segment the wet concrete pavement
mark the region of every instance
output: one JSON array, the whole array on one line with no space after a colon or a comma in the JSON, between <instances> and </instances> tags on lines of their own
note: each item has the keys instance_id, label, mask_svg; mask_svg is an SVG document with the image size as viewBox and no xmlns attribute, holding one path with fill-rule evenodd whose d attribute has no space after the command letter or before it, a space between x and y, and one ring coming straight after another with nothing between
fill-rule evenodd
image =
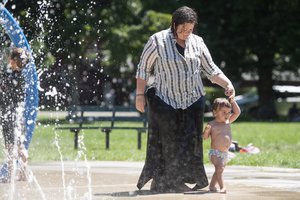
<instances>
[{"instance_id":1,"label":"wet concrete pavement","mask_svg":"<svg viewBox=\"0 0 300 200\"><path fill-rule=\"evenodd\" d=\"M225 183L227 187L227 194L212 193L208 193L206 188L199 191L187 193L152 194L149 190L150 186L150 182L140 191L137 190L136 183L143 166L143 162L105 162L91 161L87 162L81 161L79 162L70 161L66 162L30 163L30 169L33 175L32 181L26 182L0 183L0 200L45 200L79 200L91 199L95 200L130 199L173 200L192 200L196 199L207 200L235 200L239 199L248 200L291 200L300 199L300 169L273 168L263 167L229 166L225 169L224 175ZM207 164L206 169L209 180L213 172L213 167Z\"/></svg>"}]
</instances>

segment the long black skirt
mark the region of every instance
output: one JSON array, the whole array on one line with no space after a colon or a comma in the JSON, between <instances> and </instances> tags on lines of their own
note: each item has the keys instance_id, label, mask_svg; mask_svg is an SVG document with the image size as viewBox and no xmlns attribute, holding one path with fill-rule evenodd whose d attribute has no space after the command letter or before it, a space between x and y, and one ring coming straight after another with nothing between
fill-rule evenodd
<instances>
[{"instance_id":1,"label":"long black skirt","mask_svg":"<svg viewBox=\"0 0 300 200\"><path fill-rule=\"evenodd\" d=\"M148 136L146 160L141 174L138 181L137 186L140 189L150 180L152 179L159 184L170 187L184 183L197 184L198 188L205 187L209 185L203 163L203 148L202 141L203 118L205 101L205 97L202 97L196 102L186 109L175 109L161 100L158 96L155 95L155 89L149 89L146 94L147 98L148 114Z\"/></svg>"}]
</instances>

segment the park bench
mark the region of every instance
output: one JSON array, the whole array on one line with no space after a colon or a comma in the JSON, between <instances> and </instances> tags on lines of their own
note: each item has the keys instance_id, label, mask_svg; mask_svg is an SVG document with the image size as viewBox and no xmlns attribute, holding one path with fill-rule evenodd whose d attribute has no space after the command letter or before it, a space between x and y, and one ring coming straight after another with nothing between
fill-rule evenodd
<instances>
[{"instance_id":1,"label":"park bench","mask_svg":"<svg viewBox=\"0 0 300 200\"><path fill-rule=\"evenodd\" d=\"M137 130L137 145L138 149L141 149L141 141L142 133L147 132L147 117L146 113L141 113L137 111L135 107L129 106L131 107L117 106L110 107L96 106L74 106L69 108L68 109L68 115L66 118L69 122L69 126L64 126L56 127L57 130L65 130L67 129L74 133L74 148L77 149L78 147L78 136L81 130L87 129L88 130L99 130L103 133L105 133L105 143L106 149L109 149L110 137L110 132L113 130ZM138 122L138 125L132 126L121 126L116 122ZM109 122L109 126L101 125L105 122ZM101 122L96 125L92 125L96 122Z\"/></svg>"}]
</instances>

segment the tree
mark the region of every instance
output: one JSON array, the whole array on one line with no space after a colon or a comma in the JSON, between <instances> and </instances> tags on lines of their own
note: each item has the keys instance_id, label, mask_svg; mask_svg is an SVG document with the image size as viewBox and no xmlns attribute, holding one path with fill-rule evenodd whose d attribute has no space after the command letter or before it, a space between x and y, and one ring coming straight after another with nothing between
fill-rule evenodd
<instances>
[{"instance_id":1,"label":"tree","mask_svg":"<svg viewBox=\"0 0 300 200\"><path fill-rule=\"evenodd\" d=\"M264 119L274 118L276 114L274 102L274 95L272 87L276 81L273 75L273 70L297 70L299 65L299 53L300 49L296 41L300 40L300 20L298 14L300 10L300 2L295 0L286 1L280 0L263 0L249 1L201 1L199 12L200 18L204 18L205 24L200 24L200 32L204 35L214 57L217 62L225 66L224 71L233 79L237 81L241 80L240 74L243 72L253 72L258 74L259 79L257 83L257 88L260 106L257 115Z\"/></svg>"},{"instance_id":2,"label":"tree","mask_svg":"<svg viewBox=\"0 0 300 200\"><path fill-rule=\"evenodd\" d=\"M110 1L72 1L68 0L38 1L31 1L18 1L15 3L9 2L7 6L20 22L24 31L29 37L29 42L33 50L37 67L40 73L40 78L41 86L45 90L40 92L41 103L52 104L64 106L70 104L78 104L81 97L88 97L87 103L99 103L102 97L101 86L105 80L100 63L100 48L101 44L99 31L102 21L101 13L102 5L106 5ZM57 94L52 96L44 96L48 93ZM98 78L98 81L90 81ZM87 84L89 89L86 89Z\"/></svg>"}]
</instances>

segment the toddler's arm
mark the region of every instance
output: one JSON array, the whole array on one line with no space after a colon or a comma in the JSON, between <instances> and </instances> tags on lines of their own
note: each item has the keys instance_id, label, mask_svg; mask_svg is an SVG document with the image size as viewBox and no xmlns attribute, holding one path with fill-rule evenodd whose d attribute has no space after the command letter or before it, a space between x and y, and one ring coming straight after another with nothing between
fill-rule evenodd
<instances>
[{"instance_id":1,"label":"toddler's arm","mask_svg":"<svg viewBox=\"0 0 300 200\"><path fill-rule=\"evenodd\" d=\"M229 98L229 100L232 106L232 110L233 112L229 119L230 124L231 123L235 121L237 119L241 112L239 107L235 100L233 99L235 98Z\"/></svg>"},{"instance_id":2,"label":"toddler's arm","mask_svg":"<svg viewBox=\"0 0 300 200\"><path fill-rule=\"evenodd\" d=\"M204 139L208 139L210 135L211 129L211 125L209 124L207 124L203 132L203 137Z\"/></svg>"}]
</instances>

